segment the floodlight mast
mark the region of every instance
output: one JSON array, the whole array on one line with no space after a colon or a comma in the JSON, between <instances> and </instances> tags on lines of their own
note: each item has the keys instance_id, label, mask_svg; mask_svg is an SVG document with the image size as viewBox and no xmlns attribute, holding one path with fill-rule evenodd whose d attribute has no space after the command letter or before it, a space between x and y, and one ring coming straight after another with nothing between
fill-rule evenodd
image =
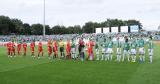
<instances>
[{"instance_id":1,"label":"floodlight mast","mask_svg":"<svg viewBox=\"0 0 160 84\"><path fill-rule=\"evenodd\" d=\"M45 9L46 11L45 6L45 0L44 1L43 0L44 4L43 14L44 12L43 17L43 36L45 36L45 32L46 34L45 29Z\"/></svg>"}]
</instances>

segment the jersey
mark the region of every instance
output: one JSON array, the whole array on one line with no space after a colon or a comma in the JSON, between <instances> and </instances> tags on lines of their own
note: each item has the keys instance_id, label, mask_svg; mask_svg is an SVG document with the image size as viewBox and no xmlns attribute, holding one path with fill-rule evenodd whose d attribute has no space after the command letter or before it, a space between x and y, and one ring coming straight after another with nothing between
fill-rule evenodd
<instances>
[{"instance_id":1,"label":"jersey","mask_svg":"<svg viewBox=\"0 0 160 84\"><path fill-rule=\"evenodd\" d=\"M58 51L58 46L57 41L54 41L53 44L53 48L54 52Z\"/></svg>"},{"instance_id":2,"label":"jersey","mask_svg":"<svg viewBox=\"0 0 160 84\"><path fill-rule=\"evenodd\" d=\"M27 49L25 48L27 48L27 43L23 43L23 48Z\"/></svg>"},{"instance_id":3,"label":"jersey","mask_svg":"<svg viewBox=\"0 0 160 84\"><path fill-rule=\"evenodd\" d=\"M138 41L139 47L144 47L144 41L145 40L141 39Z\"/></svg>"},{"instance_id":4,"label":"jersey","mask_svg":"<svg viewBox=\"0 0 160 84\"><path fill-rule=\"evenodd\" d=\"M119 41L117 41L116 46L117 48L121 48L121 42Z\"/></svg>"},{"instance_id":5,"label":"jersey","mask_svg":"<svg viewBox=\"0 0 160 84\"><path fill-rule=\"evenodd\" d=\"M109 48L113 48L113 43L114 42L110 41L109 40L107 48L108 47Z\"/></svg>"},{"instance_id":6,"label":"jersey","mask_svg":"<svg viewBox=\"0 0 160 84\"><path fill-rule=\"evenodd\" d=\"M136 42L132 42L131 44L131 48L134 49L136 49L137 45L137 43Z\"/></svg>"},{"instance_id":7,"label":"jersey","mask_svg":"<svg viewBox=\"0 0 160 84\"><path fill-rule=\"evenodd\" d=\"M21 44L19 42L17 45L18 50L19 49L21 48Z\"/></svg>"},{"instance_id":8,"label":"jersey","mask_svg":"<svg viewBox=\"0 0 160 84\"><path fill-rule=\"evenodd\" d=\"M66 52L68 56L70 53L71 48L70 41L67 41L66 48Z\"/></svg>"},{"instance_id":9,"label":"jersey","mask_svg":"<svg viewBox=\"0 0 160 84\"><path fill-rule=\"evenodd\" d=\"M127 52L130 48L129 44L130 43L126 42L124 44L124 50L127 50Z\"/></svg>"},{"instance_id":10,"label":"jersey","mask_svg":"<svg viewBox=\"0 0 160 84\"><path fill-rule=\"evenodd\" d=\"M99 44L100 43L96 42L95 47L95 49L98 49L99 48Z\"/></svg>"},{"instance_id":11,"label":"jersey","mask_svg":"<svg viewBox=\"0 0 160 84\"><path fill-rule=\"evenodd\" d=\"M75 45L74 41L72 41L71 46L71 48L75 48L76 45Z\"/></svg>"},{"instance_id":12,"label":"jersey","mask_svg":"<svg viewBox=\"0 0 160 84\"><path fill-rule=\"evenodd\" d=\"M89 41L88 44L88 53L93 53L93 49L94 43L91 41Z\"/></svg>"},{"instance_id":13,"label":"jersey","mask_svg":"<svg viewBox=\"0 0 160 84\"><path fill-rule=\"evenodd\" d=\"M40 41L38 45L38 50L41 51L42 51L42 43Z\"/></svg>"},{"instance_id":14,"label":"jersey","mask_svg":"<svg viewBox=\"0 0 160 84\"><path fill-rule=\"evenodd\" d=\"M35 43L33 42L30 44L30 48L34 48L35 47Z\"/></svg>"},{"instance_id":15,"label":"jersey","mask_svg":"<svg viewBox=\"0 0 160 84\"><path fill-rule=\"evenodd\" d=\"M47 46L50 47L51 47L51 40L48 40Z\"/></svg>"},{"instance_id":16,"label":"jersey","mask_svg":"<svg viewBox=\"0 0 160 84\"><path fill-rule=\"evenodd\" d=\"M64 47L64 42L62 41L59 42L60 47Z\"/></svg>"},{"instance_id":17,"label":"jersey","mask_svg":"<svg viewBox=\"0 0 160 84\"><path fill-rule=\"evenodd\" d=\"M149 41L148 45L149 49L153 49L154 45L153 46L153 41Z\"/></svg>"}]
</instances>

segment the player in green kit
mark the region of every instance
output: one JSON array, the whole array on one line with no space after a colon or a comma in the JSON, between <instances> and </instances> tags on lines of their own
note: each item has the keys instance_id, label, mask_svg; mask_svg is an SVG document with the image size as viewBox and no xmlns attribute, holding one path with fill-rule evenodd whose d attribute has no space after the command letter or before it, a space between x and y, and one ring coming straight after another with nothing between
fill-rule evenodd
<instances>
[{"instance_id":1,"label":"player in green kit","mask_svg":"<svg viewBox=\"0 0 160 84\"><path fill-rule=\"evenodd\" d=\"M145 62L145 54L144 45L144 41L142 37L143 36L141 36L138 42L139 52L140 62Z\"/></svg>"},{"instance_id":2,"label":"player in green kit","mask_svg":"<svg viewBox=\"0 0 160 84\"><path fill-rule=\"evenodd\" d=\"M116 45L117 49L117 62L120 62L121 58L121 43L119 39L119 38L118 36Z\"/></svg>"},{"instance_id":3,"label":"player in green kit","mask_svg":"<svg viewBox=\"0 0 160 84\"><path fill-rule=\"evenodd\" d=\"M74 39L72 39L71 48L71 55L72 59L76 59L76 47Z\"/></svg>"},{"instance_id":4,"label":"player in green kit","mask_svg":"<svg viewBox=\"0 0 160 84\"><path fill-rule=\"evenodd\" d=\"M101 60L105 60L104 59L106 52L106 45L105 47L106 43L106 38L104 37L103 36L104 40L102 44L101 43L102 49L102 55Z\"/></svg>"},{"instance_id":5,"label":"player in green kit","mask_svg":"<svg viewBox=\"0 0 160 84\"><path fill-rule=\"evenodd\" d=\"M113 42L110 36L109 39L107 49L107 54L108 52L107 56L107 60L108 60L112 61L112 57L113 49Z\"/></svg>"},{"instance_id":6,"label":"player in green kit","mask_svg":"<svg viewBox=\"0 0 160 84\"><path fill-rule=\"evenodd\" d=\"M154 45L152 40L152 36L150 36L150 39L148 43L148 46L149 58L150 63L152 63L153 53L153 49Z\"/></svg>"},{"instance_id":7,"label":"player in green kit","mask_svg":"<svg viewBox=\"0 0 160 84\"><path fill-rule=\"evenodd\" d=\"M131 54L132 62L136 62L136 53L137 43L135 38L133 38L131 44L131 52L130 50Z\"/></svg>"},{"instance_id":8,"label":"player in green kit","mask_svg":"<svg viewBox=\"0 0 160 84\"><path fill-rule=\"evenodd\" d=\"M125 42L123 48L123 55L122 60L123 62L126 56L128 57L128 63L130 60L129 52L130 46L129 42L128 44L128 39L129 38L125 37Z\"/></svg>"},{"instance_id":9,"label":"player in green kit","mask_svg":"<svg viewBox=\"0 0 160 84\"><path fill-rule=\"evenodd\" d=\"M107 39L104 44L104 48L105 50L104 51L105 55L104 56L106 62L109 58L108 55L109 57L108 52L108 44L109 40L108 42L108 36Z\"/></svg>"},{"instance_id":10,"label":"player in green kit","mask_svg":"<svg viewBox=\"0 0 160 84\"><path fill-rule=\"evenodd\" d=\"M95 60L99 60L100 59L99 54L99 45L98 38L96 38L96 42L95 46L96 52L96 57L97 59Z\"/></svg>"}]
</instances>

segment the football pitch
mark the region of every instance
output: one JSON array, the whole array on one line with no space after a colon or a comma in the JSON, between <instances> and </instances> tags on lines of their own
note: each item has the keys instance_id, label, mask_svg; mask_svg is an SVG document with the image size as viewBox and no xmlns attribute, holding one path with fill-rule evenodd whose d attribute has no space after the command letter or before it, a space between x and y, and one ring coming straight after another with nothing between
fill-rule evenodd
<instances>
[{"instance_id":1,"label":"football pitch","mask_svg":"<svg viewBox=\"0 0 160 84\"><path fill-rule=\"evenodd\" d=\"M148 60L148 56L146 53L146 62L141 64L137 62L135 63L129 62L125 62L117 63L115 60L115 56L114 54L114 59L112 62L102 61L88 61L80 62L82 61L64 60L49 60L47 56L47 52L45 48L45 52L44 57L40 58L42 59L33 58L30 56L30 52L28 52L26 57L20 56L18 56L14 58L8 58L6 54L6 50L5 47L0 47L0 84L160 84L160 45L156 44L154 48L154 53L153 62L151 65Z\"/></svg>"}]
</instances>

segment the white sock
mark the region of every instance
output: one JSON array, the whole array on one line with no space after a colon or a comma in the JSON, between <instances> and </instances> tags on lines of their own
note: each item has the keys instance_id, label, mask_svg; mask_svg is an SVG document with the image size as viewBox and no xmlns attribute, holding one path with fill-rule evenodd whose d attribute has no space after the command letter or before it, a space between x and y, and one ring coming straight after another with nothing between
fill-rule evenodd
<instances>
[{"instance_id":1,"label":"white sock","mask_svg":"<svg viewBox=\"0 0 160 84\"><path fill-rule=\"evenodd\" d=\"M109 55L110 57L109 53L107 56L107 60L109 60Z\"/></svg>"},{"instance_id":2,"label":"white sock","mask_svg":"<svg viewBox=\"0 0 160 84\"><path fill-rule=\"evenodd\" d=\"M101 60L103 60L104 56L104 55L103 53Z\"/></svg>"},{"instance_id":3,"label":"white sock","mask_svg":"<svg viewBox=\"0 0 160 84\"><path fill-rule=\"evenodd\" d=\"M125 55L122 56L122 61L124 61Z\"/></svg>"},{"instance_id":4,"label":"white sock","mask_svg":"<svg viewBox=\"0 0 160 84\"><path fill-rule=\"evenodd\" d=\"M143 56L143 62L145 62L145 56Z\"/></svg>"},{"instance_id":5,"label":"white sock","mask_svg":"<svg viewBox=\"0 0 160 84\"><path fill-rule=\"evenodd\" d=\"M105 55L104 59L106 62L107 58L107 55Z\"/></svg>"},{"instance_id":6,"label":"white sock","mask_svg":"<svg viewBox=\"0 0 160 84\"><path fill-rule=\"evenodd\" d=\"M99 60L99 55L97 53L97 60Z\"/></svg>"},{"instance_id":7,"label":"white sock","mask_svg":"<svg viewBox=\"0 0 160 84\"><path fill-rule=\"evenodd\" d=\"M121 55L119 55L119 63L121 60Z\"/></svg>"},{"instance_id":8,"label":"white sock","mask_svg":"<svg viewBox=\"0 0 160 84\"><path fill-rule=\"evenodd\" d=\"M128 54L128 63L130 60L130 56Z\"/></svg>"},{"instance_id":9,"label":"white sock","mask_svg":"<svg viewBox=\"0 0 160 84\"><path fill-rule=\"evenodd\" d=\"M134 57L134 62L136 62L136 54Z\"/></svg>"},{"instance_id":10,"label":"white sock","mask_svg":"<svg viewBox=\"0 0 160 84\"><path fill-rule=\"evenodd\" d=\"M150 54L150 63L152 63L152 56Z\"/></svg>"},{"instance_id":11,"label":"white sock","mask_svg":"<svg viewBox=\"0 0 160 84\"><path fill-rule=\"evenodd\" d=\"M112 61L112 53L110 56L110 61Z\"/></svg>"},{"instance_id":12,"label":"white sock","mask_svg":"<svg viewBox=\"0 0 160 84\"><path fill-rule=\"evenodd\" d=\"M142 56L140 54L140 61L142 61Z\"/></svg>"},{"instance_id":13,"label":"white sock","mask_svg":"<svg viewBox=\"0 0 160 84\"><path fill-rule=\"evenodd\" d=\"M119 61L119 55L117 55L117 61Z\"/></svg>"}]
</instances>

